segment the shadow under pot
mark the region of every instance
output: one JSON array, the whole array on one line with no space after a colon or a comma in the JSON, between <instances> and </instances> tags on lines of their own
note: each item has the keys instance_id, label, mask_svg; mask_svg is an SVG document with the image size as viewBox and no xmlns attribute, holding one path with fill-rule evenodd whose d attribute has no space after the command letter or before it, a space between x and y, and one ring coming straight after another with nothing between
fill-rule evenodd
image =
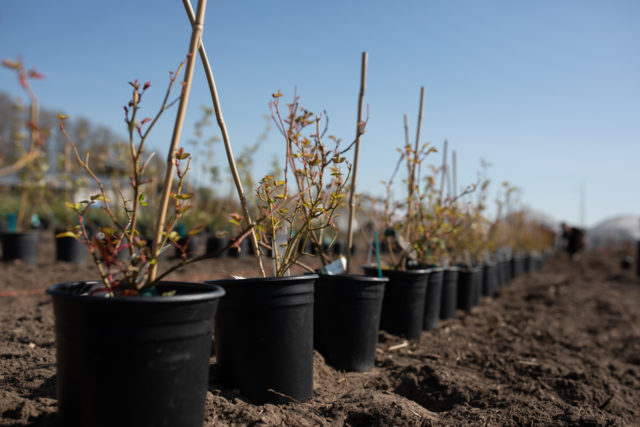
<instances>
[{"instance_id":1,"label":"shadow under pot","mask_svg":"<svg viewBox=\"0 0 640 427\"><path fill-rule=\"evenodd\" d=\"M446 267L443 272L443 276L440 311L440 319L452 319L456 317L458 283L459 268L455 267Z\"/></svg>"},{"instance_id":2,"label":"shadow under pot","mask_svg":"<svg viewBox=\"0 0 640 427\"><path fill-rule=\"evenodd\" d=\"M215 322L215 347L219 377L223 385L237 389L255 404L272 403L289 403L293 401L305 401L312 397L313 389L313 321L314 285L317 275L298 276L207 281L207 283L222 286L227 294L221 299Z\"/></svg>"},{"instance_id":3,"label":"shadow under pot","mask_svg":"<svg viewBox=\"0 0 640 427\"><path fill-rule=\"evenodd\" d=\"M36 264L37 258L39 235L38 231L28 231L26 232L4 232L0 235L3 257L3 261L11 261L17 259L25 263L32 265Z\"/></svg>"},{"instance_id":4,"label":"shadow under pot","mask_svg":"<svg viewBox=\"0 0 640 427\"><path fill-rule=\"evenodd\" d=\"M430 271L428 276L426 294L424 305L423 330L431 330L436 328L440 318L440 314L444 275L444 269L440 268L434 268L429 270Z\"/></svg>"},{"instance_id":5,"label":"shadow under pot","mask_svg":"<svg viewBox=\"0 0 640 427\"><path fill-rule=\"evenodd\" d=\"M55 238L56 244L56 260L59 261L77 264L85 264L89 252L85 244L73 237L67 236ZM67 231L58 229L60 230L55 230L54 236L65 231Z\"/></svg>"},{"instance_id":6,"label":"shadow under pot","mask_svg":"<svg viewBox=\"0 0 640 427\"><path fill-rule=\"evenodd\" d=\"M419 340L422 330L427 282L429 270L425 269L403 270L390 270L382 269L382 275L390 280L385 287L382 307L380 328L392 334L404 337L410 340ZM363 266L366 275L378 276L378 269L374 266Z\"/></svg>"},{"instance_id":7,"label":"shadow under pot","mask_svg":"<svg viewBox=\"0 0 640 427\"><path fill-rule=\"evenodd\" d=\"M155 287L159 293L176 292L170 296L133 296L109 298L102 296L92 296L91 291L102 286L102 282L91 281L59 284L48 288L47 293L52 295L56 335L58 424L62 426L145 426L174 425L199 427L203 426L215 312L220 298L224 293L223 288L198 283L162 282Z\"/></svg>"},{"instance_id":8,"label":"shadow under pot","mask_svg":"<svg viewBox=\"0 0 640 427\"><path fill-rule=\"evenodd\" d=\"M385 284L389 278L354 275L320 275L315 284L314 319L314 346L324 357L328 364L340 370L363 372L372 368L374 364Z\"/></svg>"}]
</instances>

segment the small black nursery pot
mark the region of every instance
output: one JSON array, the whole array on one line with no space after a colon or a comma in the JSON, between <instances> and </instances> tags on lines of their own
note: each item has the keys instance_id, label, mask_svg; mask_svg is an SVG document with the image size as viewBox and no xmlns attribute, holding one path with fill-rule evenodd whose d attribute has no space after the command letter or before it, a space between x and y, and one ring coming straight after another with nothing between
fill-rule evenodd
<instances>
[{"instance_id":1,"label":"small black nursery pot","mask_svg":"<svg viewBox=\"0 0 640 427\"><path fill-rule=\"evenodd\" d=\"M353 275L320 275L316 282L315 289L314 316L314 346L325 358L328 364L340 370L363 372L369 370L374 364L384 290L387 278Z\"/></svg>"},{"instance_id":2,"label":"small black nursery pot","mask_svg":"<svg viewBox=\"0 0 640 427\"><path fill-rule=\"evenodd\" d=\"M68 262L76 264L84 264L87 259L88 251L86 245L73 237L67 236L62 237L56 237L56 261ZM55 235L64 232L64 230L56 230Z\"/></svg>"},{"instance_id":3,"label":"small black nursery pot","mask_svg":"<svg viewBox=\"0 0 640 427\"><path fill-rule=\"evenodd\" d=\"M458 280L457 308L467 311L470 311L472 307L478 304L478 288L480 284L481 270L477 268L470 268L468 269L462 269L459 271Z\"/></svg>"},{"instance_id":4,"label":"small black nursery pot","mask_svg":"<svg viewBox=\"0 0 640 427\"><path fill-rule=\"evenodd\" d=\"M36 231L30 231L28 232L3 232L0 236L4 261L9 261L17 259L31 265L35 265L37 260L39 233Z\"/></svg>"},{"instance_id":5,"label":"small black nursery pot","mask_svg":"<svg viewBox=\"0 0 640 427\"><path fill-rule=\"evenodd\" d=\"M498 269L496 264L491 262L487 262L483 264L482 279L482 295L489 297L494 295L498 287Z\"/></svg>"},{"instance_id":6,"label":"small black nursery pot","mask_svg":"<svg viewBox=\"0 0 640 427\"><path fill-rule=\"evenodd\" d=\"M436 328L440 317L443 287L443 283L445 270L441 268L430 269L428 277L425 301L423 321L423 330L431 330Z\"/></svg>"},{"instance_id":7,"label":"small black nursery pot","mask_svg":"<svg viewBox=\"0 0 640 427\"><path fill-rule=\"evenodd\" d=\"M156 286L159 293L176 292L171 296L133 296L109 298L88 294L99 282L60 283L46 290L53 298L56 334L58 421L59 426L203 426L214 316L218 302L224 291L220 287L193 283L163 282Z\"/></svg>"},{"instance_id":8,"label":"small black nursery pot","mask_svg":"<svg viewBox=\"0 0 640 427\"><path fill-rule=\"evenodd\" d=\"M257 404L270 403L289 403L293 399L304 402L313 396L313 321L314 285L317 275L306 275L277 278L255 278L235 280L221 280L206 282L222 286L227 294L220 302L215 322L215 347L220 378L225 385L236 388L251 401Z\"/></svg>"},{"instance_id":9,"label":"small black nursery pot","mask_svg":"<svg viewBox=\"0 0 640 427\"><path fill-rule=\"evenodd\" d=\"M425 269L405 270L382 270L382 276L390 278L385 287L382 309L380 329L384 330L392 334L404 337L411 340L419 340L422 331L426 291L429 270ZM378 275L377 267L365 266L364 270L367 275L374 276Z\"/></svg>"},{"instance_id":10,"label":"small black nursery pot","mask_svg":"<svg viewBox=\"0 0 640 427\"><path fill-rule=\"evenodd\" d=\"M455 318L456 314L459 270L457 267L448 267L444 269L441 300L440 315L440 319L448 319Z\"/></svg>"},{"instance_id":11,"label":"small black nursery pot","mask_svg":"<svg viewBox=\"0 0 640 427\"><path fill-rule=\"evenodd\" d=\"M229 239L225 237L208 236L206 242L206 254L210 254L217 253L216 258L220 258L225 256L225 251L221 251L229 244Z\"/></svg>"}]
</instances>

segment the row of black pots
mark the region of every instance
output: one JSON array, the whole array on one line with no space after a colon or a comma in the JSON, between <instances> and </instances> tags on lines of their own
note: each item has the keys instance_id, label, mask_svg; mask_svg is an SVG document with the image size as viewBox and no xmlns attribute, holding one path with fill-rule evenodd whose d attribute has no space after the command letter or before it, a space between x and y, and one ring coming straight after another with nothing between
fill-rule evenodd
<instances>
[{"instance_id":1,"label":"row of black pots","mask_svg":"<svg viewBox=\"0 0 640 427\"><path fill-rule=\"evenodd\" d=\"M382 307L380 329L413 340L419 339L422 331L436 328L440 319L454 318L458 309L468 311L480 304L482 296L489 297L494 296L500 286L508 283L526 272L535 271L543 265L543 259L536 255L515 256L499 262L488 262L473 268L460 268L456 267L402 270L382 270L382 275L390 280L385 289ZM365 274L376 276L379 271L374 267L365 267Z\"/></svg>"},{"instance_id":2,"label":"row of black pots","mask_svg":"<svg viewBox=\"0 0 640 427\"><path fill-rule=\"evenodd\" d=\"M52 286L48 292L53 296L56 327L58 375L57 379L59 416L62 425L202 425L212 339L214 333L218 376L223 384L237 389L254 403L304 401L313 394L313 347L317 348L333 366L345 370L366 371L373 365L379 327L414 340L423 330L435 327L439 318L456 315L450 301L477 303L480 270L443 270L383 271L387 277L378 278L376 269L366 269L371 276L326 276L308 275L299 277L211 281L205 284L161 283L160 291L176 291L175 296L106 298L86 295L95 281ZM473 289L471 299L460 299L467 289ZM411 322L414 317L420 318L417 326Z\"/></svg>"},{"instance_id":3,"label":"row of black pots","mask_svg":"<svg viewBox=\"0 0 640 427\"><path fill-rule=\"evenodd\" d=\"M20 260L25 263L32 265L36 264L38 252L39 235L39 231L30 231L26 232L3 232L0 237L3 259L5 261ZM82 264L86 261L88 253L86 246L74 238L65 236L65 237L56 238L56 260L70 263ZM62 231L56 230L56 234Z\"/></svg>"},{"instance_id":4,"label":"row of black pots","mask_svg":"<svg viewBox=\"0 0 640 427\"><path fill-rule=\"evenodd\" d=\"M2 248L3 260L8 261L18 259L33 266L36 262L38 251L39 231L30 231L28 232L3 232L0 236ZM86 262L88 251L83 243L72 237L56 237L56 260L71 263L82 264ZM210 253L219 252L219 258L226 255L237 258L243 257L250 252L250 245L248 240L244 240L238 247L230 248L226 253L220 251L229 244L229 239L214 237L207 237L206 242L206 249L204 253ZM193 257L203 254L202 248L205 242L205 238L200 236L192 236L185 249L188 257ZM180 257L182 252L175 247L174 257ZM182 238L178 243L183 246L187 242L187 238ZM55 230L55 234L59 234L65 230Z\"/></svg>"},{"instance_id":5,"label":"row of black pots","mask_svg":"<svg viewBox=\"0 0 640 427\"><path fill-rule=\"evenodd\" d=\"M313 394L313 348L317 349L329 364L338 369L363 372L370 369L374 363L386 278L355 275L307 275L298 277L213 281L223 287L227 294L220 302L215 325L215 344L219 377L226 386L236 388L254 403L283 403L308 400Z\"/></svg>"}]
</instances>

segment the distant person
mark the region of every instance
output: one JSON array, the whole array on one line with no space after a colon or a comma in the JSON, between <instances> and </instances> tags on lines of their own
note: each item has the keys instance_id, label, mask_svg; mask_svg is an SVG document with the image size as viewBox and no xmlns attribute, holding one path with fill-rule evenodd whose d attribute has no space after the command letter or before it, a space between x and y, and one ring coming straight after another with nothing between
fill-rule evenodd
<instances>
[{"instance_id":1,"label":"distant person","mask_svg":"<svg viewBox=\"0 0 640 427\"><path fill-rule=\"evenodd\" d=\"M564 223L561 225L562 229L562 237L565 242L566 240L565 248L571 259L576 259L579 252L584 248L585 244L585 234L583 230L579 228L575 227L571 227Z\"/></svg>"}]
</instances>

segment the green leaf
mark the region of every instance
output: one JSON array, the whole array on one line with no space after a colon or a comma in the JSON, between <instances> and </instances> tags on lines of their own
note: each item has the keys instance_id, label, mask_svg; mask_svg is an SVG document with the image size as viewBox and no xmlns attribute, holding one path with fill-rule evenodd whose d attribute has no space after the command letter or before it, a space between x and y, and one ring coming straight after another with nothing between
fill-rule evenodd
<instances>
[{"instance_id":1,"label":"green leaf","mask_svg":"<svg viewBox=\"0 0 640 427\"><path fill-rule=\"evenodd\" d=\"M103 195L99 194L98 195L94 195L89 198L93 201L97 200L100 201L108 202L107 203L111 201L110 199L104 197Z\"/></svg>"},{"instance_id":2,"label":"green leaf","mask_svg":"<svg viewBox=\"0 0 640 427\"><path fill-rule=\"evenodd\" d=\"M194 194L190 193L186 193L184 194L174 194L174 197L179 200L187 200L192 198Z\"/></svg>"},{"instance_id":3,"label":"green leaf","mask_svg":"<svg viewBox=\"0 0 640 427\"><path fill-rule=\"evenodd\" d=\"M79 237L76 233L69 231L65 231L67 232L64 232L56 234L56 238L68 237L72 237L76 239L79 239Z\"/></svg>"}]
</instances>

